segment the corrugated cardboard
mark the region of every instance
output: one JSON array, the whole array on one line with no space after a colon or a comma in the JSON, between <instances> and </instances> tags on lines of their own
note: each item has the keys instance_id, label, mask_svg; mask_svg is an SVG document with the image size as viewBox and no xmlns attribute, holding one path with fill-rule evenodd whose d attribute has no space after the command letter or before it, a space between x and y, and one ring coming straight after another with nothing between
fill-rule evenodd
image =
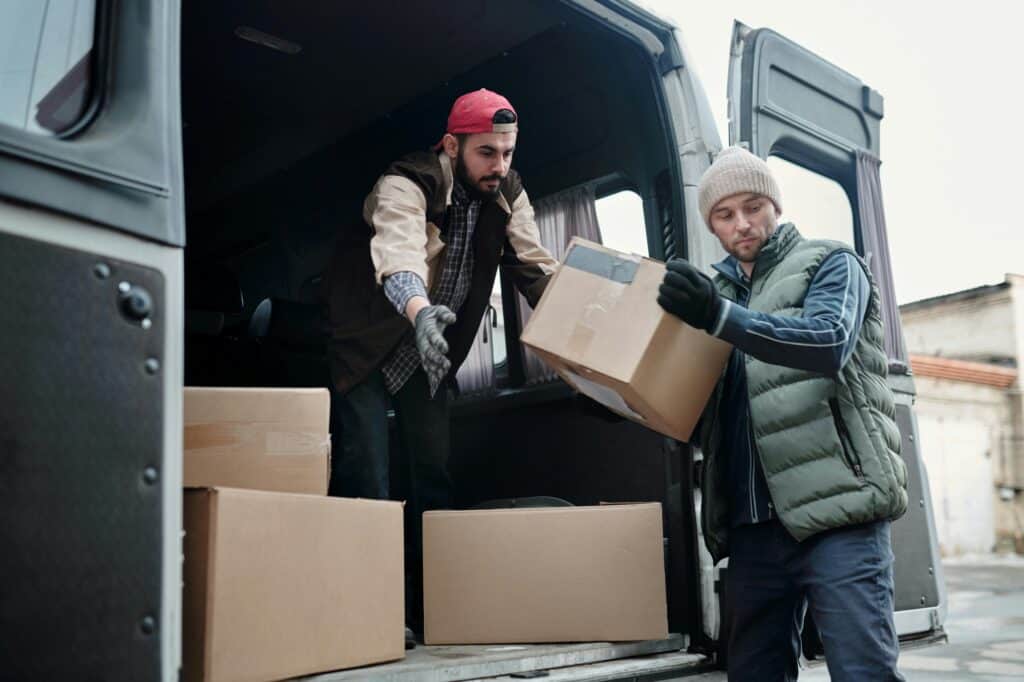
<instances>
[{"instance_id":1,"label":"corrugated cardboard","mask_svg":"<svg viewBox=\"0 0 1024 682\"><path fill-rule=\"evenodd\" d=\"M731 346L663 311L656 301L665 270L662 262L623 253L574 237L564 261L555 274L522 334L522 342L533 350L569 384L619 414L681 441L688 441L715 384L724 369Z\"/></svg>"},{"instance_id":2,"label":"corrugated cardboard","mask_svg":"<svg viewBox=\"0 0 1024 682\"><path fill-rule=\"evenodd\" d=\"M184 392L184 485L188 487L220 486L323 495L327 493L330 465L329 415L330 399L327 389L285 389L185 387Z\"/></svg>"},{"instance_id":3,"label":"corrugated cardboard","mask_svg":"<svg viewBox=\"0 0 1024 682\"><path fill-rule=\"evenodd\" d=\"M586 641L623 641L667 638L667 621L661 504L426 512L423 517L425 637L427 644L540 643Z\"/></svg>"},{"instance_id":4,"label":"corrugated cardboard","mask_svg":"<svg viewBox=\"0 0 1024 682\"><path fill-rule=\"evenodd\" d=\"M185 490L184 499L183 679L187 682L204 682L272 680L399 659L404 656L403 513L401 503L321 497L225 488Z\"/></svg>"}]
</instances>

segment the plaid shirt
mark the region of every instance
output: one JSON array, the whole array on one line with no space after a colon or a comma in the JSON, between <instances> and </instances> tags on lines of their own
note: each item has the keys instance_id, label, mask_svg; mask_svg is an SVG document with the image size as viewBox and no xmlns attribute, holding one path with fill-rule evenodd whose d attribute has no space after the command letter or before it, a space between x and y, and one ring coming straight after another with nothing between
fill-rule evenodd
<instances>
[{"instance_id":1,"label":"plaid shirt","mask_svg":"<svg viewBox=\"0 0 1024 682\"><path fill-rule=\"evenodd\" d=\"M430 298L432 305L445 305L457 314L467 297L472 276L473 262L473 253L470 247L481 204L480 200L471 198L461 182L455 181L452 190L452 203L446 210L443 230L446 243L445 259L434 286L433 294ZM400 390L408 379L422 364L414 340L410 339L401 343L381 367L387 389L393 396ZM416 274L409 272L397 272L384 280L385 294L402 316L410 298L417 295L426 297L425 287ZM440 381L431 380L430 390L431 398L436 392Z\"/></svg>"},{"instance_id":2,"label":"plaid shirt","mask_svg":"<svg viewBox=\"0 0 1024 682\"><path fill-rule=\"evenodd\" d=\"M400 314L404 315L409 300L416 296L427 298L425 285L418 275L409 271L399 271L385 278L383 285L384 291L387 298Z\"/></svg>"}]
</instances>

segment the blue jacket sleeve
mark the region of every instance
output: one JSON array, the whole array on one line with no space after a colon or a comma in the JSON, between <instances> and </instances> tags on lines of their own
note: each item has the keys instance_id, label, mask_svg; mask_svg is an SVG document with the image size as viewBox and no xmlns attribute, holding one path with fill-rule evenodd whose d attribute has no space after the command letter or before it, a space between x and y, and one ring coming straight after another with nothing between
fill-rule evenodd
<instances>
[{"instance_id":1,"label":"blue jacket sleeve","mask_svg":"<svg viewBox=\"0 0 1024 682\"><path fill-rule=\"evenodd\" d=\"M833 376L841 370L854 350L871 293L869 281L860 262L851 253L840 251L829 255L819 268L808 289L801 316L784 316L755 312L729 301L724 302L713 334L731 343L742 351L764 362L817 372Z\"/></svg>"}]
</instances>

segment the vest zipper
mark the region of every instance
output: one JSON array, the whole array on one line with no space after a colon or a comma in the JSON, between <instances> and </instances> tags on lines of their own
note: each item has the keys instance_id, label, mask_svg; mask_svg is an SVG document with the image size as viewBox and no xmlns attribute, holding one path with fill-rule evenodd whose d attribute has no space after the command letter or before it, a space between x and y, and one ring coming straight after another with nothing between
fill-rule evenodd
<instances>
[{"instance_id":1,"label":"vest zipper","mask_svg":"<svg viewBox=\"0 0 1024 682\"><path fill-rule=\"evenodd\" d=\"M844 460L849 467L859 479L864 479L864 476L861 464L857 459L852 448L852 441L841 413L837 398L829 398L829 404L839 437Z\"/></svg>"},{"instance_id":2,"label":"vest zipper","mask_svg":"<svg viewBox=\"0 0 1024 682\"><path fill-rule=\"evenodd\" d=\"M749 501L751 518L754 523L758 523L760 520L757 512L756 479L756 464L755 459L759 455L754 449L753 440L751 436L752 425L750 415L749 400L748 398L747 411L747 425L746 432L747 446L746 451L748 452L750 461L748 486L749 486L750 497Z\"/></svg>"}]
</instances>

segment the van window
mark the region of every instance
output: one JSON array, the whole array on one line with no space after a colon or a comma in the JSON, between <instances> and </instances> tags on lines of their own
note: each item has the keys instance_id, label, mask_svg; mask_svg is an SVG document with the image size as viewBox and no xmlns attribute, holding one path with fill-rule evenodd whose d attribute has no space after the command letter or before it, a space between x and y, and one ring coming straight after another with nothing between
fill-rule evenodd
<instances>
[{"instance_id":1,"label":"van window","mask_svg":"<svg viewBox=\"0 0 1024 682\"><path fill-rule=\"evenodd\" d=\"M804 237L839 240L855 248L853 215L849 197L837 182L775 156L769 156L767 162L779 185L783 206L783 214L779 223L793 222Z\"/></svg>"},{"instance_id":2,"label":"van window","mask_svg":"<svg viewBox=\"0 0 1024 682\"><path fill-rule=\"evenodd\" d=\"M627 253L633 253L645 256L649 255L642 198L635 191L625 190L596 199L596 208L602 243L610 248Z\"/></svg>"},{"instance_id":3,"label":"van window","mask_svg":"<svg viewBox=\"0 0 1024 682\"><path fill-rule=\"evenodd\" d=\"M2 0L0 7L0 123L43 135L57 135L69 129L79 121L88 106L91 89L95 12L95 0Z\"/></svg>"}]
</instances>

